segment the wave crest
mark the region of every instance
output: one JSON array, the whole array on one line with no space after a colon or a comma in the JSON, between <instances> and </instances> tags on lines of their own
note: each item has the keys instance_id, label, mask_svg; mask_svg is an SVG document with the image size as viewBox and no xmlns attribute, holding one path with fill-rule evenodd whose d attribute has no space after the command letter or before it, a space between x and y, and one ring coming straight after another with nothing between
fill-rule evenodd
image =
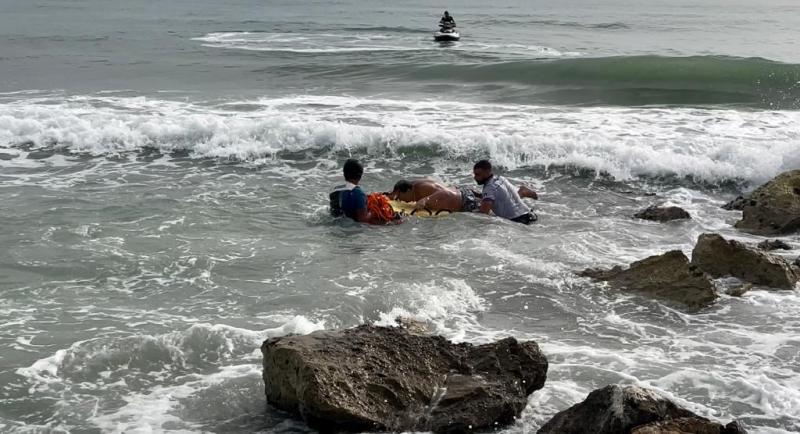
<instances>
[{"instance_id":1,"label":"wave crest","mask_svg":"<svg viewBox=\"0 0 800 434\"><path fill-rule=\"evenodd\" d=\"M161 152L185 151L196 157L224 158L243 161L279 157L284 153L311 151L319 158L339 159L341 153L386 158L399 156L421 159L469 160L487 157L508 168L561 165L592 169L622 179L643 176L687 176L709 181L742 180L759 182L800 164L800 112L749 112L728 110L674 109L562 108L423 101L378 100L343 97L298 97L231 103L212 106L137 98L76 98L56 104L51 101L24 101L0 106L0 142L16 148L0 161L0 165L13 165L25 160L26 153L39 147L103 155L153 148Z\"/></svg>"}]
</instances>

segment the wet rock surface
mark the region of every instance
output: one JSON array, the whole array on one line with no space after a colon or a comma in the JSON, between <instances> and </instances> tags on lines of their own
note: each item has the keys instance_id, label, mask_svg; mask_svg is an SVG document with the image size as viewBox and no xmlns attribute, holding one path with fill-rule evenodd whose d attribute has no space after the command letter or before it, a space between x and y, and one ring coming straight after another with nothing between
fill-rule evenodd
<instances>
[{"instance_id":1,"label":"wet rock surface","mask_svg":"<svg viewBox=\"0 0 800 434\"><path fill-rule=\"evenodd\" d=\"M654 391L633 385L610 385L591 392L585 400L557 414L539 430L537 434L582 434L586 433L601 434L667 434L686 433L709 434L743 434L747 432L735 421L725 426L697 415Z\"/></svg>"},{"instance_id":2,"label":"wet rock surface","mask_svg":"<svg viewBox=\"0 0 800 434\"><path fill-rule=\"evenodd\" d=\"M690 214L682 208L673 206L667 207L651 206L642 211L638 212L633 216L636 218L653 221L662 222L666 222L676 220L680 220L691 219Z\"/></svg>"},{"instance_id":3,"label":"wet rock surface","mask_svg":"<svg viewBox=\"0 0 800 434\"><path fill-rule=\"evenodd\" d=\"M732 276L754 284L783 289L794 289L799 277L797 269L781 258L749 247L743 243L733 240L727 240L717 234L701 234L692 253L692 264L715 278Z\"/></svg>"},{"instance_id":4,"label":"wet rock surface","mask_svg":"<svg viewBox=\"0 0 800 434\"><path fill-rule=\"evenodd\" d=\"M606 434L630 433L634 428L654 422L680 418L697 416L690 411L680 407L664 397L650 390L634 386L610 385L590 393L585 400L557 414L539 430L537 434L581 434L585 433Z\"/></svg>"},{"instance_id":5,"label":"wet rock surface","mask_svg":"<svg viewBox=\"0 0 800 434\"><path fill-rule=\"evenodd\" d=\"M722 206L723 209L729 210L733 210L742 211L746 205L752 205L756 204L743 196L738 196L738 197L729 202Z\"/></svg>"},{"instance_id":6,"label":"wet rock surface","mask_svg":"<svg viewBox=\"0 0 800 434\"><path fill-rule=\"evenodd\" d=\"M713 302L717 298L712 281L700 270L690 265L689 260L682 251L677 250L654 256L633 263L626 270L618 266L609 270L597 269L586 269L578 275L608 282L611 286L624 291L629 291L651 295L658 298L678 302L694 308L705 306Z\"/></svg>"},{"instance_id":7,"label":"wet rock surface","mask_svg":"<svg viewBox=\"0 0 800 434\"><path fill-rule=\"evenodd\" d=\"M632 434L746 434L747 432L739 423L735 421L723 426L722 424L699 417L684 417L670 420L655 422L632 429Z\"/></svg>"},{"instance_id":8,"label":"wet rock surface","mask_svg":"<svg viewBox=\"0 0 800 434\"><path fill-rule=\"evenodd\" d=\"M457 433L511 424L526 406L528 395L544 386L548 362L535 342L520 342L510 337L487 345L454 344L441 337L416 334L402 328L367 326L340 331L321 331L306 335L269 339L263 343L265 393L269 404L300 416L312 427L324 432L349 431L432 431L438 433Z\"/></svg>"},{"instance_id":9,"label":"wet rock surface","mask_svg":"<svg viewBox=\"0 0 800 434\"><path fill-rule=\"evenodd\" d=\"M785 234L800 231L800 169L781 174L748 195L746 200L737 203L737 207L741 207L742 213L742 219L734 225L739 229L749 233L764 235Z\"/></svg>"},{"instance_id":10,"label":"wet rock surface","mask_svg":"<svg viewBox=\"0 0 800 434\"><path fill-rule=\"evenodd\" d=\"M781 240L766 240L758 243L757 247L762 250L766 251L779 250L790 250L793 248L788 244Z\"/></svg>"}]
</instances>

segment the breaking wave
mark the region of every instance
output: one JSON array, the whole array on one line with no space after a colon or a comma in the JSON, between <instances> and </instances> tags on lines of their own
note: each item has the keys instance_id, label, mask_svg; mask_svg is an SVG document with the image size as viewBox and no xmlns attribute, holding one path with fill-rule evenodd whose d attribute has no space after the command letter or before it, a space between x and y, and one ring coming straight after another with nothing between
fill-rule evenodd
<instances>
[{"instance_id":1,"label":"breaking wave","mask_svg":"<svg viewBox=\"0 0 800 434\"><path fill-rule=\"evenodd\" d=\"M755 112L713 109L650 108L646 109L596 108L562 108L427 101L411 101L312 96L204 105L142 98L78 97L53 101L48 99L19 101L0 105L0 166L16 165L41 157L41 150L105 155L152 149L164 153L180 151L195 157L249 161L280 157L285 153L312 152L319 158L339 159L343 155L358 154L368 158L406 158L460 160L488 157L509 168L561 165L594 170L623 180L638 177L678 176L710 181L740 180L760 182L800 164L800 113L783 111Z\"/></svg>"}]
</instances>

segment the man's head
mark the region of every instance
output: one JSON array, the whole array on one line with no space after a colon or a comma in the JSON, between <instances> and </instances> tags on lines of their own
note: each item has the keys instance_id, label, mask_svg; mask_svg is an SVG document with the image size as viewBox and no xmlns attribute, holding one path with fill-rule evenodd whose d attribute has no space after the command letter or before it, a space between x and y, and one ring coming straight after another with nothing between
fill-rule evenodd
<instances>
[{"instance_id":1,"label":"man's head","mask_svg":"<svg viewBox=\"0 0 800 434\"><path fill-rule=\"evenodd\" d=\"M448 11L444 11L444 17L445 17L449 18L450 16Z\"/></svg>"},{"instance_id":2,"label":"man's head","mask_svg":"<svg viewBox=\"0 0 800 434\"><path fill-rule=\"evenodd\" d=\"M404 180L399 180L394 186L393 191L389 194L390 199L394 200L398 200L406 202L414 202L413 189L413 185L410 181Z\"/></svg>"},{"instance_id":3,"label":"man's head","mask_svg":"<svg viewBox=\"0 0 800 434\"><path fill-rule=\"evenodd\" d=\"M348 159L345 163L343 169L344 177L346 181L354 184L358 184L362 177L364 171L363 167L359 161L354 159Z\"/></svg>"},{"instance_id":4,"label":"man's head","mask_svg":"<svg viewBox=\"0 0 800 434\"><path fill-rule=\"evenodd\" d=\"M492 167L491 163L487 160L481 160L474 164L473 171L475 182L481 185L485 184L493 175Z\"/></svg>"}]
</instances>

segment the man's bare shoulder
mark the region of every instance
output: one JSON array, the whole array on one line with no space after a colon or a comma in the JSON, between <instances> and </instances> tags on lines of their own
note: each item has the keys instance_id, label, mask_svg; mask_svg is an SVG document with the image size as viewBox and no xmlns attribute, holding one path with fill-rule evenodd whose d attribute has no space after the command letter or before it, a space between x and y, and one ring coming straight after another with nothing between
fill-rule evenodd
<instances>
[{"instance_id":1,"label":"man's bare shoulder","mask_svg":"<svg viewBox=\"0 0 800 434\"><path fill-rule=\"evenodd\" d=\"M425 187L439 189L443 189L447 187L444 184L436 180L432 179L420 179L412 181L413 187Z\"/></svg>"}]
</instances>

